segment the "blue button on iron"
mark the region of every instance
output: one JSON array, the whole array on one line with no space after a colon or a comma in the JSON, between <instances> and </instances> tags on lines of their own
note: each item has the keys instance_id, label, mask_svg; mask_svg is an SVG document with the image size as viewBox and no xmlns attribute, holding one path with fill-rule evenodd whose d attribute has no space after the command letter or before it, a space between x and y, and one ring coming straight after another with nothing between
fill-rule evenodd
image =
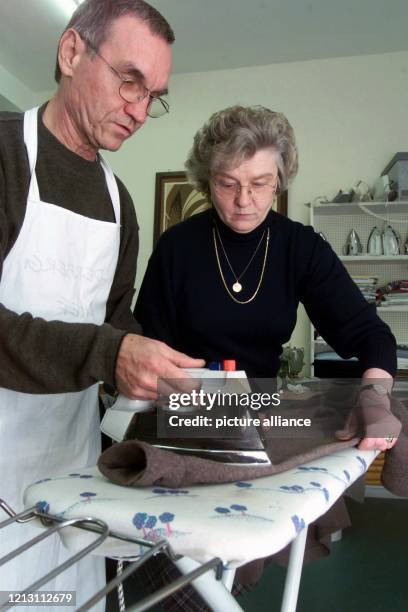
<instances>
[{"instance_id":1,"label":"blue button on iron","mask_svg":"<svg viewBox=\"0 0 408 612\"><path fill-rule=\"evenodd\" d=\"M207 366L209 370L216 371L221 371L222 369L222 363L217 361L211 361L213 362L209 362Z\"/></svg>"}]
</instances>

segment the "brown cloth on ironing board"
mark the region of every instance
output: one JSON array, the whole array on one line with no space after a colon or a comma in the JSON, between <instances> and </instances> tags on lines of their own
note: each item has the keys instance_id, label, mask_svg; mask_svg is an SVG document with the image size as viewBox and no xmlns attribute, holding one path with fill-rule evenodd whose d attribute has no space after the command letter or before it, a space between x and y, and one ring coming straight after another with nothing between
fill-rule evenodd
<instances>
[{"instance_id":1,"label":"brown cloth on ironing board","mask_svg":"<svg viewBox=\"0 0 408 612\"><path fill-rule=\"evenodd\" d=\"M211 460L185 455L180 455L175 452L158 448L136 439L117 443L102 453L98 461L98 468L104 476L116 484L135 487L152 486L163 486L175 488L201 484L210 484L234 482L238 480L247 480L280 473L304 463L357 444L358 439L328 444L302 451L301 445L310 446L311 440L296 440L292 448L292 456L280 462L274 463L272 456L272 464L267 466L237 465L230 465ZM285 440L286 451L291 444L291 440Z\"/></svg>"},{"instance_id":2,"label":"brown cloth on ironing board","mask_svg":"<svg viewBox=\"0 0 408 612\"><path fill-rule=\"evenodd\" d=\"M385 460L381 476L381 481L385 488L395 495L402 497L408 497L408 400L397 401L393 398L391 404L393 414L398 418L402 425L402 429L397 442L394 447L385 453Z\"/></svg>"},{"instance_id":3,"label":"brown cloth on ironing board","mask_svg":"<svg viewBox=\"0 0 408 612\"><path fill-rule=\"evenodd\" d=\"M342 441L335 441L335 435L327 435L327 440L307 439L284 439L272 437L265 440L265 449L271 461L271 465L264 466L258 465L230 465L198 457L181 455L171 451L161 449L136 439L115 444L103 452L98 461L98 466L102 474L116 484L128 486L158 486L177 487L198 484L225 483L243 479L248 480L279 473L343 449L354 446L359 442L358 438ZM401 421L402 431L395 447L386 453L382 479L384 486L392 492L401 496L408 496L408 413L407 406L392 397L391 404L392 412Z\"/></svg>"}]
</instances>

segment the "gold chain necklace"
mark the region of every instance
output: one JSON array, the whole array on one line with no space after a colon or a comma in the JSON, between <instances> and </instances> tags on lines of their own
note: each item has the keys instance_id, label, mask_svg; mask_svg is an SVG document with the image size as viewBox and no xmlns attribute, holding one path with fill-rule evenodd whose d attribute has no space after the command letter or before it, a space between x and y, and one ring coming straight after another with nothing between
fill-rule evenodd
<instances>
[{"instance_id":1,"label":"gold chain necklace","mask_svg":"<svg viewBox=\"0 0 408 612\"><path fill-rule=\"evenodd\" d=\"M257 253L265 235L265 229L262 234L260 239L249 261L239 276L238 277L233 269L228 257L224 246L217 226L215 224L216 233L227 263L235 279L235 282L232 287L234 293L239 293L242 289L242 284L238 281L243 277L250 266L254 258Z\"/></svg>"},{"instance_id":2,"label":"gold chain necklace","mask_svg":"<svg viewBox=\"0 0 408 612\"><path fill-rule=\"evenodd\" d=\"M233 301L239 304L246 304L253 301L258 293L263 280L268 250L270 233L269 231L269 227L267 228L265 252L259 281L254 293L248 300L243 301L238 299L231 293L229 289L222 271L219 256L216 237L216 231L226 259L233 274L236 279L236 283L234 283L233 288L235 292L239 292L242 288L232 268L227 256L219 233L215 226L213 229L213 239L214 245L218 268L222 281L227 292ZM264 232L258 245L248 264L239 278L245 273L259 248L265 232ZM237 283L239 288L234 289Z\"/></svg>"}]
</instances>

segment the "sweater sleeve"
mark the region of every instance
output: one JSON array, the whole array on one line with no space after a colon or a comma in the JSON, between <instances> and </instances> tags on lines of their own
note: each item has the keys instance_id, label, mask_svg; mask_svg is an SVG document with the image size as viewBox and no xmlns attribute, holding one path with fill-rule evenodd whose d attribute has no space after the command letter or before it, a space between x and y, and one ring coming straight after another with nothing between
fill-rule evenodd
<instances>
[{"instance_id":1,"label":"sweater sleeve","mask_svg":"<svg viewBox=\"0 0 408 612\"><path fill-rule=\"evenodd\" d=\"M313 232L312 228L304 228L303 243L308 245L307 254L303 264L303 273L300 283L300 298L304 305L310 319L318 331L333 349L343 358L358 357L363 372L369 368L381 368L394 376L396 372L396 341L390 329L377 315L375 305L367 302L341 262L328 243Z\"/></svg>"},{"instance_id":2,"label":"sweater sleeve","mask_svg":"<svg viewBox=\"0 0 408 612\"><path fill-rule=\"evenodd\" d=\"M19 315L0 305L0 361L2 365L0 369L0 386L6 388L26 393L55 393L76 392L102 380L114 386L114 371L117 353L125 332L116 329L109 325L76 324L53 321L46 321L26 313Z\"/></svg>"}]
</instances>

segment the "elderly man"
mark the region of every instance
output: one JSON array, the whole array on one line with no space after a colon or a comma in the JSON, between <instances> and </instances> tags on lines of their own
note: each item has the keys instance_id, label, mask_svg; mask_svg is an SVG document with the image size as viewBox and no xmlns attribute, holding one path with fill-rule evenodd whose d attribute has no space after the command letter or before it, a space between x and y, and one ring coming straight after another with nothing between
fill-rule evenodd
<instances>
[{"instance_id":1,"label":"elderly man","mask_svg":"<svg viewBox=\"0 0 408 612\"><path fill-rule=\"evenodd\" d=\"M158 117L168 111L166 95L171 65L171 45L175 37L164 17L142 0L86 0L76 11L61 38L58 51L56 78L59 84L55 96L41 107L22 114L0 114L0 451L1 497L20 510L25 486L54 472L76 471L95 462L100 451L97 399L98 382L104 380L130 398L155 398L158 375L180 380L184 375L181 368L203 366L203 361L189 358L159 342L140 337L130 309L138 248L138 228L132 201L125 188L98 153L100 149L115 151L151 117ZM35 547L16 564L10 563L0 569L0 590L21 590L67 557L57 539ZM104 581L104 565L90 560L85 568L80 566L48 584L47 589L77 590L77 606ZM30 527L19 525L1 532L0 551L4 554L33 535ZM86 479L86 491L92 490L92 483Z\"/></svg>"}]
</instances>

